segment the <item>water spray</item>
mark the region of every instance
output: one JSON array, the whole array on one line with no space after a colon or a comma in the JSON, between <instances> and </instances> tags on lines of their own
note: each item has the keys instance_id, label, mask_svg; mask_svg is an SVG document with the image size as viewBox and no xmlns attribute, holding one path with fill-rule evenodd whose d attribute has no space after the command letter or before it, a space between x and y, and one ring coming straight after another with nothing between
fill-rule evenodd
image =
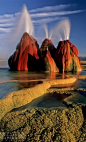
<instances>
[{"instance_id":1,"label":"water spray","mask_svg":"<svg viewBox=\"0 0 86 142\"><path fill-rule=\"evenodd\" d=\"M65 19L61 21L50 31L50 35L48 29L48 28L46 24L43 25L46 35L46 38L51 39L53 38L57 40L58 39L60 41L64 40L68 40L70 35L70 23L69 19Z\"/></svg>"},{"instance_id":2,"label":"water spray","mask_svg":"<svg viewBox=\"0 0 86 142\"><path fill-rule=\"evenodd\" d=\"M46 37L47 39L48 37L48 28L46 24L44 24L43 27L45 31Z\"/></svg>"}]
</instances>

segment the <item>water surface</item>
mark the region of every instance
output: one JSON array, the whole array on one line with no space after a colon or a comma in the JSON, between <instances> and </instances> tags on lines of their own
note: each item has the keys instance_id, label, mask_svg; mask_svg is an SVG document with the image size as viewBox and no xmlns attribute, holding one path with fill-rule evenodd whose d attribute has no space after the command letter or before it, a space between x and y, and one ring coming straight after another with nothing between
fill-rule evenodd
<instances>
[{"instance_id":1,"label":"water surface","mask_svg":"<svg viewBox=\"0 0 86 142\"><path fill-rule=\"evenodd\" d=\"M60 79L67 78L69 77L67 73L67 77L65 74L63 75L59 73L50 73L52 74L45 72L32 72L16 71L10 71L8 67L0 67L0 99L1 99L5 98L8 94L14 91L15 91L28 88L30 87L34 87L34 86L43 82L43 80ZM77 80L73 86L73 87L78 88L86 88L86 80ZM81 74L82 75L86 75L86 71L82 71ZM63 87L69 87L67 86L60 86ZM57 87L59 87L58 85Z\"/></svg>"}]
</instances>

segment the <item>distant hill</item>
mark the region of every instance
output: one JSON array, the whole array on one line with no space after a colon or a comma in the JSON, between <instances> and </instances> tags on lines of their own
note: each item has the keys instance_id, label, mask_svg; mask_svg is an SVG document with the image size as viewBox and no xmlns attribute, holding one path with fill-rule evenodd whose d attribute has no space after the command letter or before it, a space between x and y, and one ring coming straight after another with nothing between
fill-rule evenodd
<instances>
[{"instance_id":1,"label":"distant hill","mask_svg":"<svg viewBox=\"0 0 86 142\"><path fill-rule=\"evenodd\" d=\"M86 57L81 56L79 57L81 61L86 61Z\"/></svg>"}]
</instances>

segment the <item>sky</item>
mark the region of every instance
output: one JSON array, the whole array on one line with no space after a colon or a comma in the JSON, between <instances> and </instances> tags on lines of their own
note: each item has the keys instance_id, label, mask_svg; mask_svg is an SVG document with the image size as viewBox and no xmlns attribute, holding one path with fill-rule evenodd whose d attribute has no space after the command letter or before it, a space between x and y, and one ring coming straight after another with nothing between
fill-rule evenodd
<instances>
[{"instance_id":1,"label":"sky","mask_svg":"<svg viewBox=\"0 0 86 142\"><path fill-rule=\"evenodd\" d=\"M65 35L68 35L69 40L78 48L79 52L79 56L86 56L86 0L37 0L0 0L0 59L8 59L10 55L12 55L16 49L16 46L19 42L22 36L26 29L28 29L29 34L32 34L37 40L40 47L43 41L46 37L50 38L51 36L51 39L56 48L57 48L59 40L60 40L59 35L62 37L62 40L65 40ZM46 34L45 32L44 28L45 30L46 28ZM25 10L26 7L26 12Z\"/></svg>"}]
</instances>

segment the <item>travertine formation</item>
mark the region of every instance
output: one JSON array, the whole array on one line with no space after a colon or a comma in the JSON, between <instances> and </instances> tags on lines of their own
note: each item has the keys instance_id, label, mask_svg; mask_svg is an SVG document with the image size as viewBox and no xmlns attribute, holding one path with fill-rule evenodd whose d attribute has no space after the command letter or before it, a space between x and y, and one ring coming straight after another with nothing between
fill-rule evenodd
<instances>
[{"instance_id":1,"label":"travertine formation","mask_svg":"<svg viewBox=\"0 0 86 142\"><path fill-rule=\"evenodd\" d=\"M30 110L28 108L18 111L13 111L6 113L6 115L1 119L0 124L0 140L5 142L6 141L13 141L11 142L20 141L24 142L27 141L32 141L30 142L38 141L42 142L44 141L48 142L49 141L64 142L68 141L73 142L85 142L86 140L86 115L85 111L86 109L86 105L74 103L71 103L63 101L65 105L65 107L55 107L47 109L45 108L34 108ZM58 93L58 91L55 92ZM50 91L51 93L51 88ZM53 93L55 93L54 91ZM67 92L66 94L68 94Z\"/></svg>"},{"instance_id":2,"label":"travertine formation","mask_svg":"<svg viewBox=\"0 0 86 142\"><path fill-rule=\"evenodd\" d=\"M43 51L49 50L50 53L52 58L55 58L56 47L55 49L54 45L51 40L50 40L46 38L42 43L40 50L41 55L43 55Z\"/></svg>"},{"instance_id":3,"label":"travertine formation","mask_svg":"<svg viewBox=\"0 0 86 142\"><path fill-rule=\"evenodd\" d=\"M0 119L8 112L12 110L13 109L20 107L29 103L33 100L41 96L45 93L47 92L45 91L53 85L66 84L70 84L68 83L73 84L76 80L76 78L74 77L66 79L52 80L44 82L41 84L37 85L34 87L23 90L17 91L11 93L5 98L1 100L0 101Z\"/></svg>"},{"instance_id":4,"label":"travertine formation","mask_svg":"<svg viewBox=\"0 0 86 142\"><path fill-rule=\"evenodd\" d=\"M40 49L39 50L39 46L36 40L37 39L35 39L27 33L24 33L19 44L17 45L16 50L13 55L9 58L8 62L9 66L12 70L25 71L40 71L40 70L52 72L60 72L77 71L81 71L82 69L81 64L80 66L80 61L78 57L78 49L68 40L64 41L60 41L58 45L57 50L54 46L51 40L47 39L44 40L42 44Z\"/></svg>"},{"instance_id":5,"label":"travertine formation","mask_svg":"<svg viewBox=\"0 0 86 142\"><path fill-rule=\"evenodd\" d=\"M55 59L58 69L59 67L60 72L63 72L68 71L66 72L71 71L81 71L82 69L81 64L80 66L80 61L78 55L78 49L68 40L64 41L60 41L57 48L55 55Z\"/></svg>"},{"instance_id":6,"label":"travertine formation","mask_svg":"<svg viewBox=\"0 0 86 142\"><path fill-rule=\"evenodd\" d=\"M36 61L40 58L39 57L37 53L37 49L39 49L39 47L36 40L31 36L27 33L24 33L19 44L17 45L16 50L13 55L9 58L8 62L9 66L12 70L25 71L33 70L33 66L34 68L35 71L36 69L35 70L36 65Z\"/></svg>"},{"instance_id":7,"label":"travertine formation","mask_svg":"<svg viewBox=\"0 0 86 142\"><path fill-rule=\"evenodd\" d=\"M52 58L49 50L47 50L47 52L46 50L44 54L43 52L43 56L41 58L40 66L41 70L45 71L54 72L59 72L59 71L53 58Z\"/></svg>"}]
</instances>

